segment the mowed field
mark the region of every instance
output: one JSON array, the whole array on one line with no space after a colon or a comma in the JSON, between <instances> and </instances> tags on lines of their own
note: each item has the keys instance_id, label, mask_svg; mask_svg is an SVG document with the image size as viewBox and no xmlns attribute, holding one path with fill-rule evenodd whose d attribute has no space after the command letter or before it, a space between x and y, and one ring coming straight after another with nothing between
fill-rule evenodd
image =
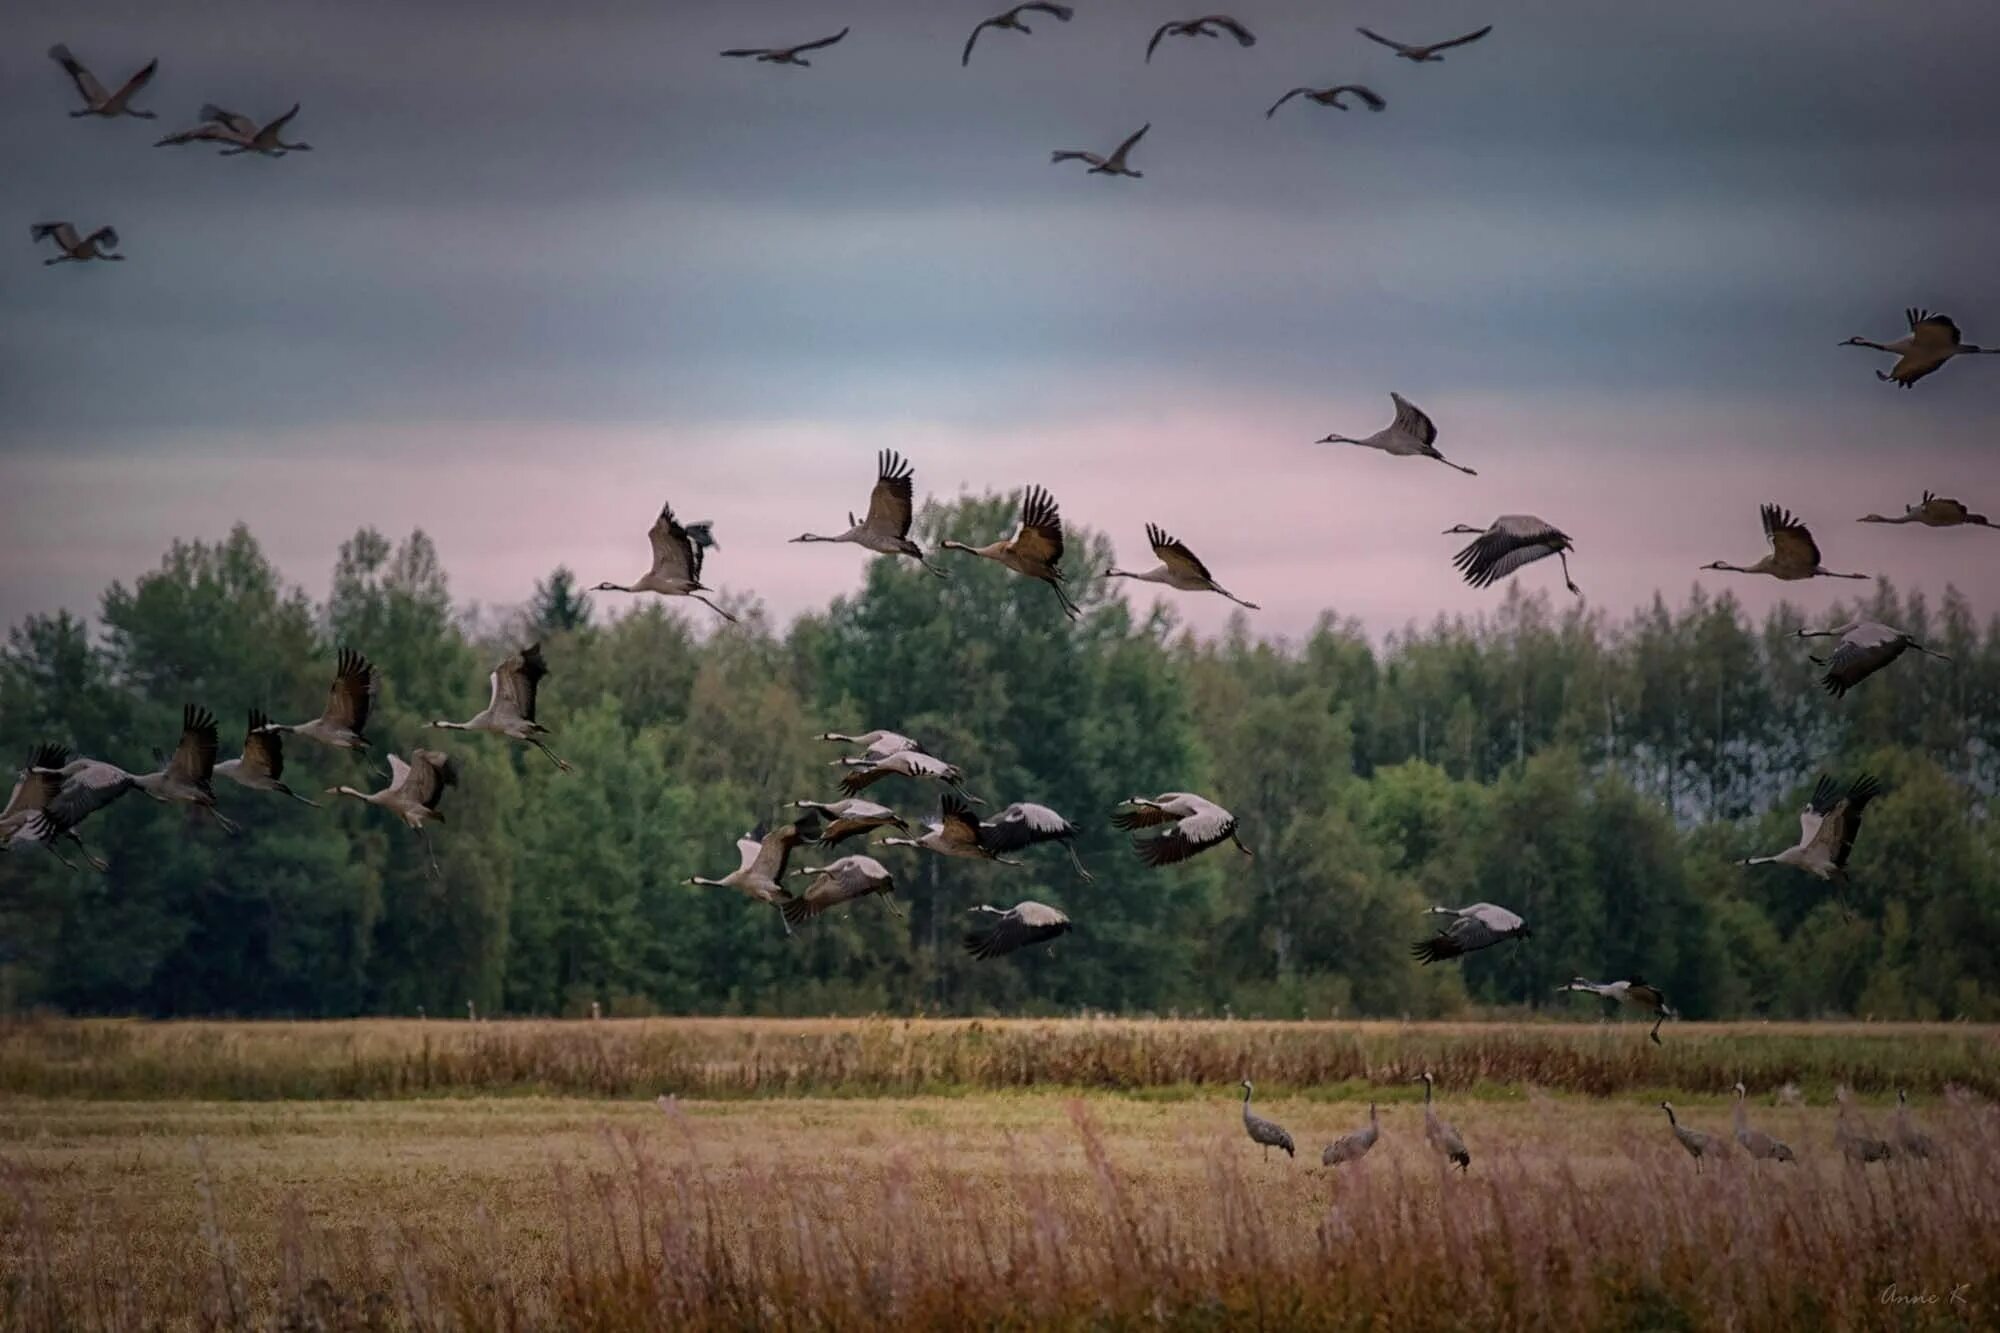
<instances>
[{"instance_id":1,"label":"mowed field","mask_svg":"<svg viewBox=\"0 0 2000 1333\"><path fill-rule=\"evenodd\" d=\"M242 1024L18 1023L0 1029L0 1326L28 1328L584 1328L1151 1327L1752 1329L2000 1326L2000 1124L1992 1100L2000 1031L1955 1025L1671 1025L1656 1049L1635 1025L643 1022ZM1795 1147L1798 1164L1694 1163L1667 1132L1663 1096L1695 1127L1727 1137L1734 1063L1753 1087L1752 1122ZM1858 1088L1857 1113L1880 1135L1892 1128L1895 1085L1905 1084L1934 1154L1858 1167L1834 1147L1833 1082ZM1448 1172L1426 1143L1416 1067L1428 1064L1474 1159L1469 1173ZM1257 1110L1289 1127L1301 1151L1269 1158L1243 1135L1236 1078L1258 1079ZM1381 1102L1382 1141L1362 1164L1323 1170L1319 1148L1365 1121L1370 1097ZM1771 1105L1781 1082L1797 1082L1806 1105Z\"/></svg>"}]
</instances>

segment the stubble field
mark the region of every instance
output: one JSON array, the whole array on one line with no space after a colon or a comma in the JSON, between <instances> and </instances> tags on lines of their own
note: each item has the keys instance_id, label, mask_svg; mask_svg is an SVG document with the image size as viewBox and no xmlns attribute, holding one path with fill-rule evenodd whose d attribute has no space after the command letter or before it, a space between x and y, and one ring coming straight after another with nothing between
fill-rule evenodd
<instances>
[{"instance_id":1,"label":"stubble field","mask_svg":"<svg viewBox=\"0 0 2000 1333\"><path fill-rule=\"evenodd\" d=\"M1991 1103L2000 1032L1966 1027L1679 1025L1654 1049L1638 1025L630 1022L629 1023L17 1024L0 1028L0 1325L27 1328L728 1328L773 1327L1760 1328L1995 1327L2000 1313L2000 1122ZM1695 1164L1667 1132L1662 1096L1697 1127L1726 1137L1737 1074L1753 1087L1752 1122L1795 1147L1798 1165ZM1934 1155L1856 1167L1833 1143L1832 1084L1851 1083L1875 1133L1891 1130L1894 1086L1905 1084ZM1439 1075L1439 1108L1470 1146L1472 1171L1449 1174L1425 1142L1417 1065ZM1236 1077L1258 1078L1257 1110L1289 1127L1301 1153L1267 1160L1243 1135ZM1319 1148L1365 1121L1370 1096L1382 1102L1382 1142L1359 1166L1321 1169ZM1788 1080L1807 1104L1770 1104Z\"/></svg>"}]
</instances>

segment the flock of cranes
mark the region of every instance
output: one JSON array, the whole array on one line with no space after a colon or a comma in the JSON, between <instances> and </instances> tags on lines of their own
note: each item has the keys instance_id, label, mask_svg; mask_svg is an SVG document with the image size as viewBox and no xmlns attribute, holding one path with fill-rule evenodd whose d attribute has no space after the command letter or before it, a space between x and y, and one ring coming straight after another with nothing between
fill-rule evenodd
<instances>
[{"instance_id":1,"label":"flock of cranes","mask_svg":"<svg viewBox=\"0 0 2000 1333\"><path fill-rule=\"evenodd\" d=\"M1748 1122L1746 1085L1739 1080L1733 1087L1732 1134L1725 1136L1684 1125L1671 1101L1661 1100L1672 1138L1694 1161L1698 1173L1708 1161L1729 1160L1738 1149L1754 1162L1798 1164L1800 1158L1791 1146ZM1834 1148L1853 1164L1885 1162L1895 1158L1930 1159L1939 1153L1937 1142L1917 1125L1909 1114L1906 1089L1897 1090L1897 1107L1890 1137L1882 1138L1850 1122L1849 1093L1841 1086L1834 1092L1838 1108L1834 1131ZM1410 1081L1424 1083L1423 1121L1425 1142L1447 1165L1469 1173L1472 1157L1459 1130L1439 1115L1434 1102L1434 1076L1426 1069ZM1363 1160L1381 1139L1381 1125L1377 1103L1370 1101L1367 1124L1328 1143L1321 1153L1321 1165L1329 1169ZM1293 1135L1280 1124L1251 1110L1252 1080L1243 1080L1242 1120L1247 1138L1260 1147L1267 1162L1272 1148L1280 1149L1288 1158L1297 1155ZM1578 979L1564 989L1607 990Z\"/></svg>"}]
</instances>

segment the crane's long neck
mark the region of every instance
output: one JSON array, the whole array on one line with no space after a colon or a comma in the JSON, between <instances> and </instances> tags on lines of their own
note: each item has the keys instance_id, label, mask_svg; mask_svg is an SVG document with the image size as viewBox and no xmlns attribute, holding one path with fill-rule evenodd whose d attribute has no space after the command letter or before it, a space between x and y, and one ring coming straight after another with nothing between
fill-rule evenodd
<instances>
[{"instance_id":1,"label":"crane's long neck","mask_svg":"<svg viewBox=\"0 0 2000 1333\"><path fill-rule=\"evenodd\" d=\"M162 770L150 773L132 775L132 780L135 786L156 800L165 800L164 790L167 782L167 773Z\"/></svg>"},{"instance_id":2,"label":"crane's long neck","mask_svg":"<svg viewBox=\"0 0 2000 1333\"><path fill-rule=\"evenodd\" d=\"M902 846L917 847L921 845L917 840L910 838L886 837L878 840L878 845L885 846Z\"/></svg>"},{"instance_id":3,"label":"crane's long neck","mask_svg":"<svg viewBox=\"0 0 2000 1333\"><path fill-rule=\"evenodd\" d=\"M1818 567L1813 571L1816 576L1856 580L1867 580L1873 576L1861 573L1844 573L1827 570L1823 567Z\"/></svg>"},{"instance_id":4,"label":"crane's long neck","mask_svg":"<svg viewBox=\"0 0 2000 1333\"><path fill-rule=\"evenodd\" d=\"M342 785L330 789L331 794L342 794L369 803L374 803L374 798L371 794L363 792L346 785Z\"/></svg>"},{"instance_id":5,"label":"crane's long neck","mask_svg":"<svg viewBox=\"0 0 2000 1333\"><path fill-rule=\"evenodd\" d=\"M691 876L687 882L692 885L719 887L728 887L720 881L700 876Z\"/></svg>"},{"instance_id":6,"label":"crane's long neck","mask_svg":"<svg viewBox=\"0 0 2000 1333\"><path fill-rule=\"evenodd\" d=\"M1670 1122L1670 1126L1677 1130L1679 1126L1673 1109L1669 1104L1662 1107L1668 1116Z\"/></svg>"},{"instance_id":7,"label":"crane's long neck","mask_svg":"<svg viewBox=\"0 0 2000 1333\"><path fill-rule=\"evenodd\" d=\"M456 730L473 730L469 723L462 723L439 719L428 724L434 728Z\"/></svg>"},{"instance_id":8,"label":"crane's long neck","mask_svg":"<svg viewBox=\"0 0 2000 1333\"><path fill-rule=\"evenodd\" d=\"M1857 337L1851 341L1851 345L1855 345L1891 353L1900 349L1893 346Z\"/></svg>"},{"instance_id":9,"label":"crane's long neck","mask_svg":"<svg viewBox=\"0 0 2000 1333\"><path fill-rule=\"evenodd\" d=\"M1167 568L1163 565L1151 570L1137 572L1112 569L1106 571L1105 578L1128 578L1137 581L1157 583L1166 583L1169 577Z\"/></svg>"},{"instance_id":10,"label":"crane's long neck","mask_svg":"<svg viewBox=\"0 0 2000 1333\"><path fill-rule=\"evenodd\" d=\"M1425 1106L1428 1112L1432 1104L1433 1082L1428 1076L1424 1080L1426 1088Z\"/></svg>"}]
</instances>

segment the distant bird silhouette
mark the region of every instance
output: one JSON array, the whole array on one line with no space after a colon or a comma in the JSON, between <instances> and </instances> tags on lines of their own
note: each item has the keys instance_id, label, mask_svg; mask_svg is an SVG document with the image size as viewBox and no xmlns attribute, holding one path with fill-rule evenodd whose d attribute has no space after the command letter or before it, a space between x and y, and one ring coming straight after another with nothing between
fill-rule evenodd
<instances>
[{"instance_id":1,"label":"distant bird silhouette","mask_svg":"<svg viewBox=\"0 0 2000 1333\"><path fill-rule=\"evenodd\" d=\"M370 744L364 733L379 685L376 670L366 657L351 648L339 649L334 680L330 686L327 704L319 717L297 725L267 723L264 729L273 733L291 733L333 749L367 750Z\"/></svg>"},{"instance_id":2,"label":"distant bird silhouette","mask_svg":"<svg viewBox=\"0 0 2000 1333\"><path fill-rule=\"evenodd\" d=\"M159 62L154 58L134 74L114 93L108 92L88 68L75 58L66 45L58 44L49 48L47 55L61 66L75 86L84 103L83 109L68 112L72 118L91 116L114 118L121 116L143 119L155 119L155 113L131 108L130 99L150 82L158 70Z\"/></svg>"},{"instance_id":3,"label":"distant bird silhouette","mask_svg":"<svg viewBox=\"0 0 2000 1333\"><path fill-rule=\"evenodd\" d=\"M1128 153L1151 128L1148 122L1122 142L1108 158L1087 150L1057 150L1051 154L1051 163L1060 163L1070 160L1082 160L1089 164L1088 174L1101 174L1123 176L1137 179L1143 177L1143 173L1128 167L1126 161Z\"/></svg>"},{"instance_id":4,"label":"distant bird silhouette","mask_svg":"<svg viewBox=\"0 0 2000 1333\"><path fill-rule=\"evenodd\" d=\"M1679 1017L1660 989L1636 977L1609 983L1595 983L1577 975L1557 991L1590 993L1657 1016L1649 1035L1654 1044L1662 1044L1658 1035L1661 1024L1669 1017Z\"/></svg>"},{"instance_id":5,"label":"distant bird silhouette","mask_svg":"<svg viewBox=\"0 0 2000 1333\"><path fill-rule=\"evenodd\" d=\"M849 513L850 530L835 537L806 533L791 540L795 543L851 543L881 554L913 558L934 576L947 577L945 572L927 561L921 548L907 536L913 520L913 473L908 463L892 450L879 451L877 480L871 492L867 515L859 522Z\"/></svg>"},{"instance_id":6,"label":"distant bird silhouette","mask_svg":"<svg viewBox=\"0 0 2000 1333\"><path fill-rule=\"evenodd\" d=\"M838 33L818 40L789 47L767 48L733 48L720 53L723 57L752 58L762 63L809 67L811 62L800 57L802 53L827 48L841 41L851 30L844 26Z\"/></svg>"},{"instance_id":7,"label":"distant bird silhouette","mask_svg":"<svg viewBox=\"0 0 2000 1333\"><path fill-rule=\"evenodd\" d=\"M248 789L277 793L316 808L318 804L299 794L283 782L284 760L280 733L272 728L270 718L259 709L250 709L248 715L247 727L241 755L237 758L217 763L213 771L215 776L224 777Z\"/></svg>"},{"instance_id":8,"label":"distant bird silhouette","mask_svg":"<svg viewBox=\"0 0 2000 1333\"><path fill-rule=\"evenodd\" d=\"M1024 13L1044 13L1066 23L1075 15L1072 7L1044 0L1030 0L1030 3L1019 4L1000 14L982 21L973 29L964 46L961 59L962 68L967 66L975 44L985 29L1012 31L1028 34L1033 31L1019 18Z\"/></svg>"},{"instance_id":9,"label":"distant bird silhouette","mask_svg":"<svg viewBox=\"0 0 2000 1333\"><path fill-rule=\"evenodd\" d=\"M1959 328L1949 316L1909 308L1905 311L1910 331L1908 336L1886 344L1857 337L1846 339L1842 346L1859 346L1896 354L1899 358L1888 372L1876 371L1877 379L1907 388L1940 368L1956 354L2000 354L2000 348L1990 349L1962 342Z\"/></svg>"},{"instance_id":10,"label":"distant bird silhouette","mask_svg":"<svg viewBox=\"0 0 2000 1333\"><path fill-rule=\"evenodd\" d=\"M699 602L733 624L738 618L699 594L712 590L700 581L705 547L714 543L695 540L692 530L677 522L669 504L664 504L648 533L652 551L652 565L633 585L602 582L594 586L593 591L652 592L667 596L685 596Z\"/></svg>"},{"instance_id":11,"label":"distant bird silhouette","mask_svg":"<svg viewBox=\"0 0 2000 1333\"><path fill-rule=\"evenodd\" d=\"M1379 1139L1379 1119L1376 1103L1371 1101L1369 1108L1369 1120L1366 1126L1338 1138L1324 1149L1322 1155L1322 1166L1329 1168L1361 1159L1370 1151Z\"/></svg>"},{"instance_id":12,"label":"distant bird silhouette","mask_svg":"<svg viewBox=\"0 0 2000 1333\"><path fill-rule=\"evenodd\" d=\"M1161 25L1153 34L1146 49L1145 62L1150 63L1155 50L1163 38L1168 36L1216 38L1226 33L1234 38L1241 47L1247 48L1256 44L1256 38L1241 22L1227 15L1211 15L1184 21L1171 21Z\"/></svg>"},{"instance_id":13,"label":"distant bird silhouette","mask_svg":"<svg viewBox=\"0 0 2000 1333\"><path fill-rule=\"evenodd\" d=\"M951 540L942 541L939 549L960 551L994 561L1020 575L1043 582L1053 590L1066 617L1076 619L1081 613L1067 592L1060 563L1064 552L1064 537L1058 504L1051 495L1039 486L1030 486L1023 497L1018 524L1010 538L978 547Z\"/></svg>"},{"instance_id":14,"label":"distant bird silhouette","mask_svg":"<svg viewBox=\"0 0 2000 1333\"><path fill-rule=\"evenodd\" d=\"M495 667L489 676L490 696L487 707L463 723L439 719L428 724L431 728L488 732L536 747L563 772L573 771L570 764L556 755L542 738L551 732L535 719L539 684L549 673L539 642L520 650Z\"/></svg>"},{"instance_id":15,"label":"distant bird silhouette","mask_svg":"<svg viewBox=\"0 0 2000 1333\"><path fill-rule=\"evenodd\" d=\"M1582 591L1574 583L1567 568L1566 553L1575 549L1572 539L1549 523L1533 515L1502 515L1485 529L1461 524L1445 530L1444 535L1476 534L1476 539L1453 557L1467 584L1476 588L1487 587L1526 565L1554 554L1560 559L1565 583L1571 593L1580 596Z\"/></svg>"},{"instance_id":16,"label":"distant bird silhouette","mask_svg":"<svg viewBox=\"0 0 2000 1333\"><path fill-rule=\"evenodd\" d=\"M1147 539L1161 564L1150 570L1135 572L1112 568L1105 571L1104 578L1122 578L1165 585L1180 590L1216 593L1248 609L1260 609L1257 605L1238 597L1215 582L1205 564L1182 542L1157 525L1148 523L1146 527Z\"/></svg>"},{"instance_id":17,"label":"distant bird silhouette","mask_svg":"<svg viewBox=\"0 0 2000 1333\"><path fill-rule=\"evenodd\" d=\"M1245 857L1254 855L1237 834L1238 821L1231 812L1197 794L1171 791L1154 798L1133 796L1121 804L1131 808L1114 813L1112 822L1118 829L1130 831L1167 825L1165 832L1146 840L1134 835L1131 845L1145 865L1156 868L1181 862L1224 842L1232 842Z\"/></svg>"},{"instance_id":18,"label":"distant bird silhouette","mask_svg":"<svg viewBox=\"0 0 2000 1333\"><path fill-rule=\"evenodd\" d=\"M1073 843L1077 830L1070 822L1050 807L1032 802L1015 802L993 817L979 824L979 838L982 845L995 853L1012 852L1053 841L1063 846L1077 872L1084 881L1090 882L1094 879L1078 858Z\"/></svg>"},{"instance_id":19,"label":"distant bird silhouette","mask_svg":"<svg viewBox=\"0 0 2000 1333\"><path fill-rule=\"evenodd\" d=\"M1337 85L1324 88L1297 87L1281 96L1265 113L1267 119L1271 119L1279 108L1294 97L1303 96L1318 105L1343 110L1351 109L1340 99L1345 94L1353 94L1372 112L1380 112L1386 108L1386 100L1364 85Z\"/></svg>"},{"instance_id":20,"label":"distant bird silhouette","mask_svg":"<svg viewBox=\"0 0 2000 1333\"><path fill-rule=\"evenodd\" d=\"M1751 856L1737 863L1745 866L1772 863L1798 868L1824 881L1846 881L1846 867L1867 805L1882 792L1874 776L1863 774L1842 791L1831 776L1821 775L1807 804L1800 813L1800 840L1796 845L1771 856Z\"/></svg>"},{"instance_id":21,"label":"distant bird silhouette","mask_svg":"<svg viewBox=\"0 0 2000 1333\"><path fill-rule=\"evenodd\" d=\"M828 820L818 838L818 845L830 847L849 838L883 827L894 827L906 833L910 831L907 822L889 807L857 798L849 798L832 802L797 800L791 803L794 808L814 811Z\"/></svg>"},{"instance_id":22,"label":"distant bird silhouette","mask_svg":"<svg viewBox=\"0 0 2000 1333\"><path fill-rule=\"evenodd\" d=\"M1411 946L1412 955L1426 965L1458 957L1490 947L1510 939L1529 939L1532 933L1522 918L1509 910L1490 903L1481 902L1462 908L1435 906L1428 909L1429 913L1455 918L1436 934Z\"/></svg>"},{"instance_id":23,"label":"distant bird silhouette","mask_svg":"<svg viewBox=\"0 0 2000 1333\"><path fill-rule=\"evenodd\" d=\"M1823 568L1820 551L1809 529L1790 512L1775 504L1766 503L1759 508L1764 534L1772 549L1768 554L1752 565L1744 567L1717 560L1706 565L1702 569L1767 575L1788 581L1822 577L1864 580L1871 576L1865 574L1839 573Z\"/></svg>"},{"instance_id":24,"label":"distant bird silhouette","mask_svg":"<svg viewBox=\"0 0 2000 1333\"><path fill-rule=\"evenodd\" d=\"M1864 679L1888 666L1910 649L1947 662L1953 659L1922 644L1905 632L1879 622L1853 620L1828 630L1816 631L1801 628L1793 633L1798 638L1838 637L1840 642L1828 657L1811 656L1809 660L1826 668L1820 684L1837 699Z\"/></svg>"},{"instance_id":25,"label":"distant bird silhouette","mask_svg":"<svg viewBox=\"0 0 2000 1333\"><path fill-rule=\"evenodd\" d=\"M1492 25L1488 25L1475 31L1444 41L1423 45L1406 44L1383 37L1364 27L1356 29L1366 38L1393 49L1398 56L1418 63L1437 62L1443 59L1439 52L1479 40L1492 31Z\"/></svg>"},{"instance_id":26,"label":"distant bird silhouette","mask_svg":"<svg viewBox=\"0 0 2000 1333\"><path fill-rule=\"evenodd\" d=\"M1241 1085L1244 1091L1242 1106L1242 1118L1248 1138L1263 1148L1266 1161L1271 1147L1281 1148L1288 1157L1295 1157L1295 1146L1292 1137L1285 1129L1274 1122L1255 1114L1250 1107L1253 1088L1252 1080L1244 1079Z\"/></svg>"},{"instance_id":27,"label":"distant bird silhouette","mask_svg":"<svg viewBox=\"0 0 2000 1333\"><path fill-rule=\"evenodd\" d=\"M1344 443L1377 449L1395 456L1420 456L1435 460L1468 475L1478 475L1473 469L1450 462L1435 449L1434 443L1438 433L1435 424L1428 416L1398 393L1392 391L1391 396L1395 411L1394 419L1389 426L1365 438L1352 438L1330 433L1318 443Z\"/></svg>"},{"instance_id":28,"label":"distant bird silhouette","mask_svg":"<svg viewBox=\"0 0 2000 1333\"><path fill-rule=\"evenodd\" d=\"M2000 529L2000 524L1995 524L1984 515L1971 513L1966 505L1959 500L1940 497L1926 489L1919 504L1907 506L1903 516L1893 518L1871 513L1857 520L1864 523L1895 524L1917 523L1932 527L1946 527L1968 525Z\"/></svg>"},{"instance_id":29,"label":"distant bird silhouette","mask_svg":"<svg viewBox=\"0 0 2000 1333\"><path fill-rule=\"evenodd\" d=\"M102 226L87 235L80 235L74 225L65 221L32 224L30 237L36 242L51 239L62 253L43 261L44 266L70 262L84 262L94 259L123 263L124 255L112 253L120 244L117 232L110 226Z\"/></svg>"},{"instance_id":30,"label":"distant bird silhouette","mask_svg":"<svg viewBox=\"0 0 2000 1333\"><path fill-rule=\"evenodd\" d=\"M793 876L810 875L817 877L802 893L781 901L780 908L787 922L794 925L813 918L835 906L877 893L891 913L897 916L903 915L893 901L894 885L892 874L878 861L866 855L849 855L822 867L802 867L791 872Z\"/></svg>"},{"instance_id":31,"label":"distant bird silhouette","mask_svg":"<svg viewBox=\"0 0 2000 1333\"><path fill-rule=\"evenodd\" d=\"M457 770L450 758L442 752L419 748L413 750L408 762L393 753L389 755L390 781L386 788L370 793L343 785L327 789L327 794L342 794L390 811L421 836L433 878L441 873L429 836L428 823L446 821L439 807L445 788L458 784Z\"/></svg>"},{"instance_id":32,"label":"distant bird silhouette","mask_svg":"<svg viewBox=\"0 0 2000 1333\"><path fill-rule=\"evenodd\" d=\"M261 126L249 117L219 107L212 103L203 105L199 113L202 122L190 129L167 136L156 142L155 147L178 146L194 143L211 142L226 145L218 155L229 156L251 153L271 157L281 157L291 152L311 151L311 145L303 142L287 142L282 139L283 130L300 112L301 104L296 103L282 115Z\"/></svg>"},{"instance_id":33,"label":"distant bird silhouette","mask_svg":"<svg viewBox=\"0 0 2000 1333\"><path fill-rule=\"evenodd\" d=\"M1072 929L1071 919L1058 909L1036 901L1024 901L1005 911L983 904L968 910L982 918L981 923L966 933L963 942L966 951L974 958L983 961L1002 956L1032 945L1056 939Z\"/></svg>"}]
</instances>

